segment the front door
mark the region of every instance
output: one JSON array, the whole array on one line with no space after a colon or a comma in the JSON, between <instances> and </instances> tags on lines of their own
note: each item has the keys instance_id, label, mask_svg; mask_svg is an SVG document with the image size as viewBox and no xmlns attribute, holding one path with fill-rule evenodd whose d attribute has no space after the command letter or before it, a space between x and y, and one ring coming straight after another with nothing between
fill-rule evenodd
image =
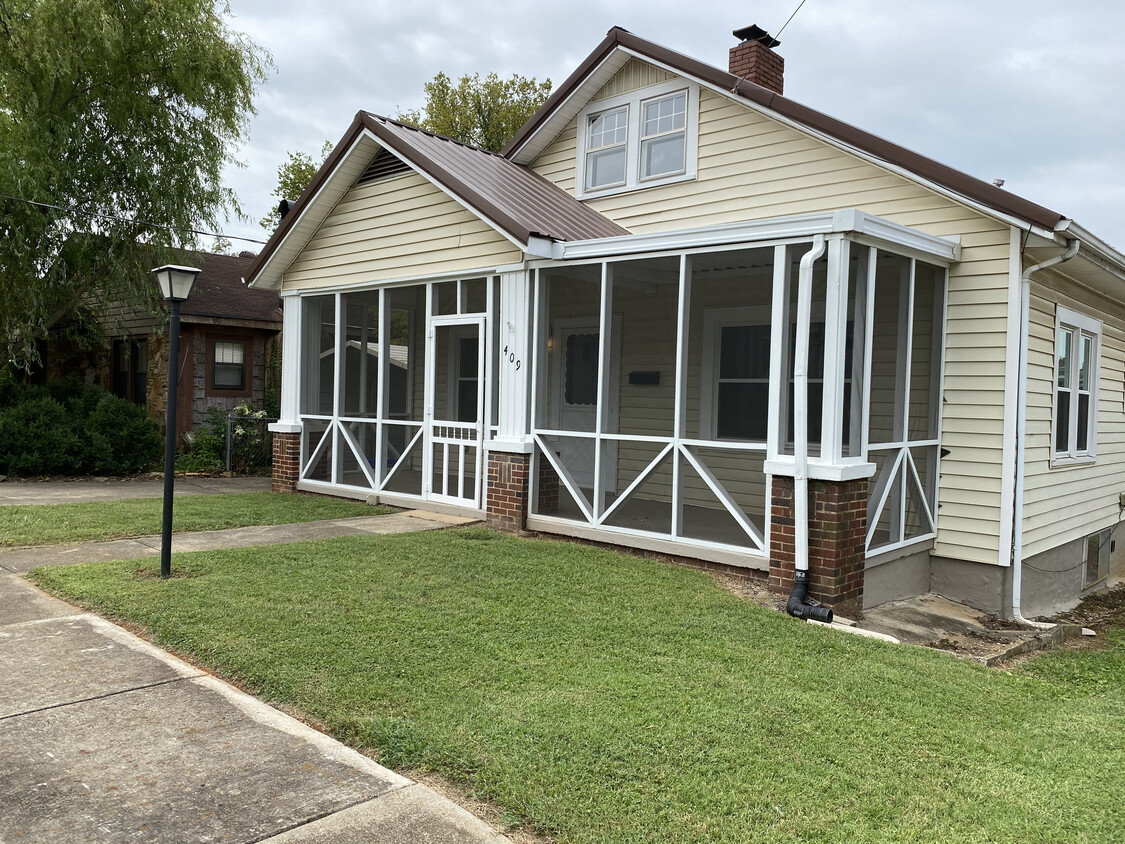
<instances>
[{"instance_id":1,"label":"front door","mask_svg":"<svg viewBox=\"0 0 1125 844\"><path fill-rule=\"evenodd\" d=\"M432 318L428 359L434 363L427 370L425 478L428 482L424 494L429 500L482 509L482 486L485 392L485 319L481 317L450 316Z\"/></svg>"}]
</instances>

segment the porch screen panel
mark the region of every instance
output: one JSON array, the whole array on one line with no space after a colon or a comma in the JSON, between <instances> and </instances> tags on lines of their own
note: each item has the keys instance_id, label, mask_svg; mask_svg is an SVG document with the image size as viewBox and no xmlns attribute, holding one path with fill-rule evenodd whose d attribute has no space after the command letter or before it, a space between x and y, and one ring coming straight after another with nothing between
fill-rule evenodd
<instances>
[{"instance_id":1,"label":"porch screen panel","mask_svg":"<svg viewBox=\"0 0 1125 844\"><path fill-rule=\"evenodd\" d=\"M785 398L782 403L783 419L781 452L788 455L794 454L796 424L806 425L809 456L818 456L820 451L824 392L825 330L825 314L828 260L827 255L816 261L813 267L808 356L807 417L803 420L794 419L795 400L793 390L795 370L795 347L797 335L797 305L799 289L799 262L807 247L796 249L791 247L788 251L791 263L788 279L788 324L784 336L778 339L784 346L786 382L782 391Z\"/></svg>"},{"instance_id":2,"label":"porch screen panel","mask_svg":"<svg viewBox=\"0 0 1125 844\"><path fill-rule=\"evenodd\" d=\"M371 418L377 414L379 381L379 291L364 292L344 294L345 339L343 357L341 415L347 417Z\"/></svg>"},{"instance_id":3,"label":"porch screen panel","mask_svg":"<svg viewBox=\"0 0 1125 844\"><path fill-rule=\"evenodd\" d=\"M862 415L864 392L864 385L867 311L871 247L851 243L848 270L848 324L846 329L844 387L842 394L842 454L847 457L861 457L863 448Z\"/></svg>"},{"instance_id":4,"label":"porch screen panel","mask_svg":"<svg viewBox=\"0 0 1125 844\"><path fill-rule=\"evenodd\" d=\"M424 284L387 289L384 306L388 309L389 333L387 350L384 417L382 421L383 429L384 453L379 457L386 481L383 487L388 491L420 496L422 492L423 450L421 446L424 415L425 378L427 369L425 328L426 289Z\"/></svg>"},{"instance_id":5,"label":"porch screen panel","mask_svg":"<svg viewBox=\"0 0 1125 844\"><path fill-rule=\"evenodd\" d=\"M336 328L335 295L307 297L300 299L302 311L302 361L301 372L302 382L301 413L311 415L332 415L334 407L334 386L336 359Z\"/></svg>"},{"instance_id":6,"label":"porch screen panel","mask_svg":"<svg viewBox=\"0 0 1125 844\"><path fill-rule=\"evenodd\" d=\"M537 433L536 481L540 488L535 513L585 521L593 496L596 450L601 331L601 264L554 268L540 272L539 291L541 306L538 347L536 354L540 387L536 405L532 409L533 425ZM606 361L606 371L612 371L611 361Z\"/></svg>"}]
</instances>

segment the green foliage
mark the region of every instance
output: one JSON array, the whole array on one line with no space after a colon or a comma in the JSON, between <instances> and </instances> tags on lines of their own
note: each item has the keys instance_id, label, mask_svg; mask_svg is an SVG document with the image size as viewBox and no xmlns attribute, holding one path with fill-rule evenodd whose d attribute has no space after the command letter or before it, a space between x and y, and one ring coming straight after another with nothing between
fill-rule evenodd
<instances>
[{"instance_id":1,"label":"green foliage","mask_svg":"<svg viewBox=\"0 0 1125 844\"><path fill-rule=\"evenodd\" d=\"M265 421L268 412L255 410L247 403L242 403L229 412L217 406L208 408L206 422L193 432L190 448L176 456L176 470L183 472L217 472L226 470L228 415L232 417L231 432L231 458L233 471L249 471L268 463L263 457L271 446Z\"/></svg>"},{"instance_id":2,"label":"green foliage","mask_svg":"<svg viewBox=\"0 0 1125 844\"><path fill-rule=\"evenodd\" d=\"M0 388L0 474L23 476L64 474L129 475L148 470L159 457L163 439L158 424L148 418L144 408L72 378L63 378L39 387L24 387L12 383Z\"/></svg>"},{"instance_id":3,"label":"green foliage","mask_svg":"<svg viewBox=\"0 0 1125 844\"><path fill-rule=\"evenodd\" d=\"M515 74L509 79L503 80L494 72L481 79L479 74L462 76L456 86L445 73L438 73L433 80L425 84L426 103L422 111L398 111L397 120L498 153L549 96L552 86L550 78L541 82Z\"/></svg>"},{"instance_id":4,"label":"green foliage","mask_svg":"<svg viewBox=\"0 0 1125 844\"><path fill-rule=\"evenodd\" d=\"M278 167L278 183L271 195L277 200L297 200L308 185L333 148L332 142L325 141L321 149L319 160L315 160L311 155L302 151L288 152L288 160ZM276 201L274 205L260 223L263 228L272 232L281 220Z\"/></svg>"},{"instance_id":5,"label":"green foliage","mask_svg":"<svg viewBox=\"0 0 1125 844\"><path fill-rule=\"evenodd\" d=\"M1065 681L1008 674L922 648L875 642L807 625L722 591L705 573L566 542L517 539L471 528L177 555L171 582L154 578L152 563L129 562L39 569L33 576L50 589L146 628L156 640L236 679L271 702L295 708L389 766L436 770L495 802L507 816L559 841L607 844L712 842L1115 842L1121 840L1121 796L1125 791L1125 677L1122 664L1095 657L1110 683L1104 693L1067 696Z\"/></svg>"},{"instance_id":6,"label":"green foliage","mask_svg":"<svg viewBox=\"0 0 1125 844\"><path fill-rule=\"evenodd\" d=\"M179 250L196 246L195 229L220 227L228 212L240 213L233 193L220 182L221 171L244 134L256 87L263 79L268 56L227 26L228 7L208 0L4 0L0 9L0 192L20 199L0 199L0 356L25 367L37 359L36 341L50 334L87 299L155 309L157 296L148 271L156 262L179 257Z\"/></svg>"},{"instance_id":7,"label":"green foliage","mask_svg":"<svg viewBox=\"0 0 1125 844\"><path fill-rule=\"evenodd\" d=\"M85 542L156 534L162 530L162 498L147 498L104 502L0 507L0 546L30 546ZM175 503L173 529L177 532L218 530L255 525L287 524L328 519L381 515L390 512L389 508L372 507L360 502L312 495L256 492L236 494L178 496Z\"/></svg>"}]
</instances>

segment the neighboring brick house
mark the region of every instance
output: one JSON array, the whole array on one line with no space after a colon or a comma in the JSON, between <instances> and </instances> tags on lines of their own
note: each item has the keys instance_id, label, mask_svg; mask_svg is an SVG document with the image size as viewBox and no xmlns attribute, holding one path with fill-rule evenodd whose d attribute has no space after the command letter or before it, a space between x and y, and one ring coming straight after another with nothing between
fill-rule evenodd
<instances>
[{"instance_id":1,"label":"neighboring brick house","mask_svg":"<svg viewBox=\"0 0 1125 844\"><path fill-rule=\"evenodd\" d=\"M201 269L188 300L181 305L181 335L176 428L180 437L204 423L208 408L215 406L228 410L243 402L262 409L266 396L268 359L280 357L276 344L282 323L279 297L276 292L250 289L242 280L254 257L252 252L235 256L199 252L184 260ZM104 346L80 365L85 377L117 395L147 406L151 417L164 419L167 393L167 314L157 315L113 305L96 315L103 328Z\"/></svg>"}]
</instances>

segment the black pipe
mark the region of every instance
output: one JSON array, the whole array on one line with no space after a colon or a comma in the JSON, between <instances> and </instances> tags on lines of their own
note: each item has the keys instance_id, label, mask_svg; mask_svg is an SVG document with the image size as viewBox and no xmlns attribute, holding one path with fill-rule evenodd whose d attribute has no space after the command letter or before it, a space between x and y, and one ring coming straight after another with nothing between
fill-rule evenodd
<instances>
[{"instance_id":1,"label":"black pipe","mask_svg":"<svg viewBox=\"0 0 1125 844\"><path fill-rule=\"evenodd\" d=\"M796 570L794 586L786 605L786 610L790 616L802 619L810 619L830 624L833 620L833 611L829 608L820 606L816 601L808 597L808 575L807 571Z\"/></svg>"}]
</instances>

